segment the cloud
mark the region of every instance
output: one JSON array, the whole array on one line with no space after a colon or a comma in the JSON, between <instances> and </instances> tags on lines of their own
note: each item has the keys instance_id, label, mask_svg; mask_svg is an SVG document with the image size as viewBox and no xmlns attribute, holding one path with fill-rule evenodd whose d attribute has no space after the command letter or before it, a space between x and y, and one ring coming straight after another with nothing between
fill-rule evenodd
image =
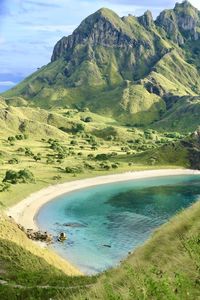
<instances>
[{"instance_id":1,"label":"cloud","mask_svg":"<svg viewBox=\"0 0 200 300\"><path fill-rule=\"evenodd\" d=\"M173 0L165 0L159 1L161 0L155 0L150 2L149 0L145 0L141 1L142 0L106 0L106 2L113 4L131 5L135 6L148 7L148 8L153 7L169 7L169 6L174 4L176 2Z\"/></svg>"},{"instance_id":2,"label":"cloud","mask_svg":"<svg viewBox=\"0 0 200 300\"><path fill-rule=\"evenodd\" d=\"M176 2L180 2L179 3L183 2L183 0L154 0L150 2L149 0L105 0L105 3L116 5L126 5L139 6L137 7L152 9L159 8L163 9L168 8L173 8ZM199 9L200 9L200 1L198 0L190 0L189 2L194 6Z\"/></svg>"},{"instance_id":3,"label":"cloud","mask_svg":"<svg viewBox=\"0 0 200 300\"><path fill-rule=\"evenodd\" d=\"M0 81L0 86L3 86L8 87L16 85L16 83L11 81Z\"/></svg>"},{"instance_id":4,"label":"cloud","mask_svg":"<svg viewBox=\"0 0 200 300\"><path fill-rule=\"evenodd\" d=\"M43 2L36 1L26 0L25 4L30 4L35 6L44 7L56 8L60 8L61 6L61 5L53 3L54 2L47 2L49 1Z\"/></svg>"},{"instance_id":5,"label":"cloud","mask_svg":"<svg viewBox=\"0 0 200 300\"><path fill-rule=\"evenodd\" d=\"M31 25L26 27L29 27L29 30L39 31L54 32L59 32L70 33L78 26L76 25Z\"/></svg>"}]
</instances>

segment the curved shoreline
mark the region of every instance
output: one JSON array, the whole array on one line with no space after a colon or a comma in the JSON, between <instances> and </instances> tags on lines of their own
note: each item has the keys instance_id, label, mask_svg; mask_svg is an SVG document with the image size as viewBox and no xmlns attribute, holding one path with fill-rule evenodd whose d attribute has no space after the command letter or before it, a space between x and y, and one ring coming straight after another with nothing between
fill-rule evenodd
<instances>
[{"instance_id":1,"label":"curved shoreline","mask_svg":"<svg viewBox=\"0 0 200 300\"><path fill-rule=\"evenodd\" d=\"M131 172L126 172L126 173L110 175L94 177L95 178L82 179L68 182L51 186L50 186L32 194L17 204L7 209L6 214L12 217L19 224L23 226L27 229L32 229L37 230L39 229L35 221L35 217L42 206L60 196L68 193L74 191L93 186L106 184L109 183L120 182L139 179L158 177L166 176L187 175L200 175L200 171L196 170L186 169L161 169L159 170L150 170Z\"/></svg>"}]
</instances>

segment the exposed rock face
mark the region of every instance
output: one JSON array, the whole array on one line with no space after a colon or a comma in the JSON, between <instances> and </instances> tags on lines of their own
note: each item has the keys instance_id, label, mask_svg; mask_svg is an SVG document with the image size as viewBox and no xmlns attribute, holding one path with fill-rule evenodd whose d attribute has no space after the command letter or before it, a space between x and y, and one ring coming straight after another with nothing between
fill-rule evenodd
<instances>
[{"instance_id":1,"label":"exposed rock face","mask_svg":"<svg viewBox=\"0 0 200 300\"><path fill-rule=\"evenodd\" d=\"M143 40L134 39L133 28L125 28L124 20L127 18L120 18L113 12L108 9L100 9L99 11L85 19L73 33L73 34L67 37L63 37L55 46L52 57L52 62L63 56L68 56L77 45L89 44L93 46L101 45L107 47L139 47L139 45L143 45L148 48L150 46ZM186 39L197 40L199 37L198 29L200 26L200 14L198 10L191 5L187 0L180 4L178 2L173 10L165 10L157 17L156 24L164 29L170 38L175 42L182 45ZM155 25L151 11L146 11L144 15L138 18L139 23L147 29ZM135 17L129 16L130 19Z\"/></svg>"},{"instance_id":2,"label":"exposed rock face","mask_svg":"<svg viewBox=\"0 0 200 300\"><path fill-rule=\"evenodd\" d=\"M168 10L170 11L164 10L166 11L161 12L156 21L156 24L161 27L164 28L167 34L168 38L172 39L174 42L180 44L178 45L182 45L184 43L184 39L178 29L178 26L176 20L176 16L174 12L175 11Z\"/></svg>"},{"instance_id":3,"label":"exposed rock face","mask_svg":"<svg viewBox=\"0 0 200 300\"><path fill-rule=\"evenodd\" d=\"M139 22L146 28L147 28L147 29L152 27L153 25L154 27L154 22L153 17L151 11L147 10L144 14L144 15L138 18Z\"/></svg>"},{"instance_id":4,"label":"exposed rock face","mask_svg":"<svg viewBox=\"0 0 200 300\"><path fill-rule=\"evenodd\" d=\"M65 57L69 58L71 53L75 49L77 45L89 45L93 47L100 45L107 48L111 47L120 48L126 48L138 47L141 45L148 48L151 46L143 40L137 40L132 36L132 32L125 27L122 20L113 12L108 9L101 9L94 14L85 19L75 31L69 37L65 37L60 40L56 45L54 49L52 57L52 62L64 55ZM149 23L153 22L152 14L148 11L147 15L144 15L144 22Z\"/></svg>"},{"instance_id":5,"label":"exposed rock face","mask_svg":"<svg viewBox=\"0 0 200 300\"><path fill-rule=\"evenodd\" d=\"M172 39L172 40L180 45L185 44L183 43L187 40L197 40L199 37L198 29L200 26L200 14L198 10L191 5L188 1L185 1L180 4L178 2L173 10L166 10L162 12L161 13L158 17L156 21L156 24L161 27L164 28L168 35L168 37Z\"/></svg>"}]
</instances>

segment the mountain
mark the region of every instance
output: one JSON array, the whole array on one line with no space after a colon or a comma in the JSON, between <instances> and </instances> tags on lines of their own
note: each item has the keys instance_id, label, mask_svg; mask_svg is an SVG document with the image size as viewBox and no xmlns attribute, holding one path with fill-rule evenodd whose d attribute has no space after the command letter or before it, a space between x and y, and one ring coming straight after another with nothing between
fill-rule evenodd
<instances>
[{"instance_id":1,"label":"mountain","mask_svg":"<svg viewBox=\"0 0 200 300\"><path fill-rule=\"evenodd\" d=\"M88 107L91 111L113 117L120 123L143 126L152 124L157 127L192 131L196 129L199 124L200 103L199 99L200 91L200 12L187 1L175 5L174 9L163 11L154 22L151 11L146 12L142 17L129 16L121 18L111 10L103 8L86 18L70 36L62 38L55 46L50 63L40 69L14 88L4 94L14 105L16 97L21 97L27 101L25 105L33 105L45 108L64 106ZM196 116L193 121L189 123L187 128L183 125L187 119L191 117Z\"/></svg>"}]
</instances>

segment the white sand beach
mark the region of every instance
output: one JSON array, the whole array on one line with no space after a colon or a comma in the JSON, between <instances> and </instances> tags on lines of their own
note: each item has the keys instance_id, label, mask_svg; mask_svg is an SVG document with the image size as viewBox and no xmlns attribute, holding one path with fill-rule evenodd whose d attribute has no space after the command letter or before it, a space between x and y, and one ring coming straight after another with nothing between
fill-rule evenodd
<instances>
[{"instance_id":1,"label":"white sand beach","mask_svg":"<svg viewBox=\"0 0 200 300\"><path fill-rule=\"evenodd\" d=\"M92 178L85 179L68 182L61 184L50 186L32 194L25 199L20 202L7 210L7 215L13 217L15 221L23 226L27 229L31 228L37 231L38 227L36 223L35 218L40 208L48 202L61 195L77 190L93 186L116 182L140 179L155 177L165 176L186 175L200 174L200 171L187 169L162 169L160 170L148 170L142 171L130 172L119 174L100 176Z\"/></svg>"}]
</instances>

